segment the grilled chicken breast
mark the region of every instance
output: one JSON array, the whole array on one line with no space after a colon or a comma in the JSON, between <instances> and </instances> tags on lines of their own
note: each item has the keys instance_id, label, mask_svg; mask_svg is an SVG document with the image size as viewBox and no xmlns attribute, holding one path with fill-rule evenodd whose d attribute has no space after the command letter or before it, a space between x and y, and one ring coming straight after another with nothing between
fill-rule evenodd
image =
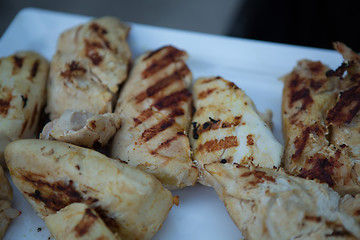
<instances>
[{"instance_id":1,"label":"grilled chicken breast","mask_svg":"<svg viewBox=\"0 0 360 240\"><path fill-rule=\"evenodd\" d=\"M251 99L240 89L233 83L225 80L220 77L212 77L208 78L200 78L195 83L193 89L195 111L190 134L190 141L193 152L193 158L200 172L199 182L205 185L213 185L211 178L204 169L205 164L217 162L237 164L249 166L258 166L270 168L279 167L283 149L280 143L276 140L267 124L262 119L258 113Z\"/></svg>"},{"instance_id":2,"label":"grilled chicken breast","mask_svg":"<svg viewBox=\"0 0 360 240\"><path fill-rule=\"evenodd\" d=\"M18 140L9 144L5 151L5 157L13 182L42 218L55 213L70 204L76 202L81 202L87 204L97 212L112 232L119 234L122 239L150 239L159 229L171 208L173 204L172 194L167 190L163 188L162 184L154 177L126 164L109 158L96 151L57 141L41 140Z\"/></svg>"},{"instance_id":3,"label":"grilled chicken breast","mask_svg":"<svg viewBox=\"0 0 360 240\"><path fill-rule=\"evenodd\" d=\"M112 17L104 17L96 19L62 33L58 41L57 51L52 60L48 88L47 106L46 110L50 115L51 119L59 118L62 113L67 109L77 109L99 114L108 112L112 112L112 102L118 90L119 84L123 82L127 76L128 68L131 58L131 54L126 39L130 28L117 19Z\"/></svg>"},{"instance_id":4,"label":"grilled chicken breast","mask_svg":"<svg viewBox=\"0 0 360 240\"><path fill-rule=\"evenodd\" d=\"M46 83L48 75L49 65L46 59L34 52L20 52L10 56L0 59L0 163L4 166L3 152L7 144L15 139L24 138L30 138L34 137L38 129L38 123L41 112L45 104L46 96Z\"/></svg>"},{"instance_id":5,"label":"grilled chicken breast","mask_svg":"<svg viewBox=\"0 0 360 240\"><path fill-rule=\"evenodd\" d=\"M197 177L197 170L192 165L190 154L190 147L187 132L190 124L191 112L191 94L188 88L191 83L192 75L185 63L186 53L171 46L166 46L155 51L146 53L137 59L117 102L116 112L122 117L122 128L115 134L111 149L111 156L126 162L156 176L167 188L174 189L195 184Z\"/></svg>"},{"instance_id":6,"label":"grilled chicken breast","mask_svg":"<svg viewBox=\"0 0 360 240\"><path fill-rule=\"evenodd\" d=\"M359 158L360 120L359 114L360 88L358 75L356 71L360 71L359 62L353 61L344 64L335 71L331 70L320 62L315 62L307 60L301 60L291 73L284 77L284 85L282 110L283 132L285 143L284 165L287 172L306 178L316 179L327 183L342 195L347 193L355 194L360 192L360 186L359 182L360 168L357 162ZM343 77L345 70L349 70L347 76Z\"/></svg>"},{"instance_id":7,"label":"grilled chicken breast","mask_svg":"<svg viewBox=\"0 0 360 240\"><path fill-rule=\"evenodd\" d=\"M345 63L335 72L328 73L327 75L338 76L340 84L336 103L328 112L326 119L326 125L332 130L331 138L331 142L343 149L350 159L350 160L360 174L359 164L357 163L360 159L360 56L342 43L338 42L334 44L335 49L344 56Z\"/></svg>"},{"instance_id":8,"label":"grilled chicken breast","mask_svg":"<svg viewBox=\"0 0 360 240\"><path fill-rule=\"evenodd\" d=\"M343 211L341 206L342 202L338 193L329 188L327 184L322 184L314 180L307 180L302 178L289 175L282 170L266 169L251 169L242 166L236 167L230 164L213 163L205 165L205 169L216 179L220 186L216 189L218 193L224 201L229 213L236 224L242 232L246 239L277 239L360 239L360 225L355 218ZM348 195L348 197L359 204L359 200Z\"/></svg>"},{"instance_id":9,"label":"grilled chicken breast","mask_svg":"<svg viewBox=\"0 0 360 240\"><path fill-rule=\"evenodd\" d=\"M91 240L95 239L108 240L112 240L121 239L119 236L115 238L114 234L110 231L101 218L95 211L85 204L81 203L72 203L54 214L45 217L45 222L51 233L55 238L57 240Z\"/></svg>"},{"instance_id":10,"label":"grilled chicken breast","mask_svg":"<svg viewBox=\"0 0 360 240\"><path fill-rule=\"evenodd\" d=\"M105 146L120 126L121 122L119 115L117 114L108 113L100 115L94 114L84 111L80 111L66 110L59 119L56 119L46 124L40 136L40 139L54 140L66 142L85 147L92 148Z\"/></svg>"},{"instance_id":11,"label":"grilled chicken breast","mask_svg":"<svg viewBox=\"0 0 360 240\"><path fill-rule=\"evenodd\" d=\"M0 167L0 239L2 239L7 229L7 228L13 219L14 219L21 214L18 210L11 208L11 203L13 196L11 187L7 179L1 166Z\"/></svg>"}]
</instances>

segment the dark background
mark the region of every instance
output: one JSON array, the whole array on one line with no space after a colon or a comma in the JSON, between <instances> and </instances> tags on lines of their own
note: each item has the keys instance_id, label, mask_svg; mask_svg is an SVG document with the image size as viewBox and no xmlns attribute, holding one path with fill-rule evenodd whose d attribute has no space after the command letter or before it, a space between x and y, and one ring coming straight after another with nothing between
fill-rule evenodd
<instances>
[{"instance_id":1,"label":"dark background","mask_svg":"<svg viewBox=\"0 0 360 240\"><path fill-rule=\"evenodd\" d=\"M315 0L311 1L307 0L245 0L238 12L229 32L229 35L247 38L300 45L324 48L332 48L332 42L337 41L341 41L358 52L360 51L360 33L359 29L360 19L360 1L348 0L339 1L331 0Z\"/></svg>"},{"instance_id":2,"label":"dark background","mask_svg":"<svg viewBox=\"0 0 360 240\"><path fill-rule=\"evenodd\" d=\"M341 1L325 0L302 1L298 0L150 0L69 0L55 1L43 0L0 0L0 37L18 12L25 7L34 7L91 16L97 17L107 15L116 16L125 21L200 32L284 43L324 48L332 48L332 41L342 41L356 51L360 52L360 34L359 30L360 16L360 1L348 0Z\"/></svg>"}]
</instances>

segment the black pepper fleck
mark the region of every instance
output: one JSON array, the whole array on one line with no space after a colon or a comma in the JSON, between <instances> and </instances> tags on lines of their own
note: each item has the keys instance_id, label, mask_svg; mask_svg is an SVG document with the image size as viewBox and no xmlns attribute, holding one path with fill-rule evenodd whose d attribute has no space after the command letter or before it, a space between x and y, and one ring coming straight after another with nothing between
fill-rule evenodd
<instances>
[{"instance_id":1,"label":"black pepper fleck","mask_svg":"<svg viewBox=\"0 0 360 240\"><path fill-rule=\"evenodd\" d=\"M28 98L23 96L22 94L21 96L23 103L23 108L25 108L26 107Z\"/></svg>"},{"instance_id":2,"label":"black pepper fleck","mask_svg":"<svg viewBox=\"0 0 360 240\"><path fill-rule=\"evenodd\" d=\"M210 121L214 123L215 124L219 122L221 120L214 120L213 118L209 117Z\"/></svg>"},{"instance_id":3,"label":"black pepper fleck","mask_svg":"<svg viewBox=\"0 0 360 240\"><path fill-rule=\"evenodd\" d=\"M227 163L227 160L226 159L223 159L219 162L223 164Z\"/></svg>"},{"instance_id":4,"label":"black pepper fleck","mask_svg":"<svg viewBox=\"0 0 360 240\"><path fill-rule=\"evenodd\" d=\"M42 230L42 228L40 226L38 229L37 227L37 232L43 231Z\"/></svg>"},{"instance_id":5,"label":"black pepper fleck","mask_svg":"<svg viewBox=\"0 0 360 240\"><path fill-rule=\"evenodd\" d=\"M199 126L197 122L193 122L191 123L193 126L193 137L194 139L198 139L199 138L199 134L198 136L197 131L200 125Z\"/></svg>"},{"instance_id":6,"label":"black pepper fleck","mask_svg":"<svg viewBox=\"0 0 360 240\"><path fill-rule=\"evenodd\" d=\"M205 122L203 125L203 129L207 129L210 125L210 123L209 122Z\"/></svg>"}]
</instances>

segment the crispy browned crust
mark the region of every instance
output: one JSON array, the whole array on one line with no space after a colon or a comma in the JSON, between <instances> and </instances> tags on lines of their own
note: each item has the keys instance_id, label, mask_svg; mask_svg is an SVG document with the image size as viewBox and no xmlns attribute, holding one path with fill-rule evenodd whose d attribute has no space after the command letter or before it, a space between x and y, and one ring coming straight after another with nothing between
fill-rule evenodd
<instances>
[{"instance_id":1,"label":"crispy browned crust","mask_svg":"<svg viewBox=\"0 0 360 240\"><path fill-rule=\"evenodd\" d=\"M359 174L354 160L359 159L359 152L355 139L360 139L359 124L360 96L360 78L357 77L360 70L358 58L344 45L337 42L336 48L346 57L350 59L335 70L331 70L320 62L314 62L306 60L301 60L291 73L284 77L284 84L282 110L283 130L285 145L284 166L287 171L304 178L317 179L328 184L341 194L349 193L354 195L360 191L360 187L357 178Z\"/></svg>"}]
</instances>

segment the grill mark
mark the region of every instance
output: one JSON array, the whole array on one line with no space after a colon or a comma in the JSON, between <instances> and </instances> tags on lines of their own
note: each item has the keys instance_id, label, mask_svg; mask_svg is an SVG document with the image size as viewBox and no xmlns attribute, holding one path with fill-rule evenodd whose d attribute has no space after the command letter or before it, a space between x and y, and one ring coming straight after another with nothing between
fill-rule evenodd
<instances>
[{"instance_id":1,"label":"grill mark","mask_svg":"<svg viewBox=\"0 0 360 240\"><path fill-rule=\"evenodd\" d=\"M154 107L158 110L160 110L171 107L176 107L179 103L180 102L188 100L191 96L191 94L188 89L184 89L182 90L177 92L173 92L173 93L158 100L148 109L145 110L141 112L139 116L135 118L132 119L135 123L135 127L141 124L153 115L155 110L151 108Z\"/></svg>"},{"instance_id":2,"label":"grill mark","mask_svg":"<svg viewBox=\"0 0 360 240\"><path fill-rule=\"evenodd\" d=\"M150 58L155 55L163 49L166 47L161 47L163 48L159 48L155 50L150 52L147 56L143 58L143 61L145 61L149 59Z\"/></svg>"},{"instance_id":3,"label":"grill mark","mask_svg":"<svg viewBox=\"0 0 360 240\"><path fill-rule=\"evenodd\" d=\"M360 109L360 84L357 85L352 87L346 91L341 94L339 99L333 108L329 110L326 120L328 124L329 123L336 125L349 124L359 111Z\"/></svg>"},{"instance_id":4,"label":"grill mark","mask_svg":"<svg viewBox=\"0 0 360 240\"><path fill-rule=\"evenodd\" d=\"M352 234L344 229L345 230L334 230L331 234L327 234L324 236L329 237L340 237L353 236Z\"/></svg>"},{"instance_id":5,"label":"grill mark","mask_svg":"<svg viewBox=\"0 0 360 240\"><path fill-rule=\"evenodd\" d=\"M15 55L11 58L13 58L13 62L12 75L16 75L21 69L23 65L24 59L25 58L21 57Z\"/></svg>"},{"instance_id":6,"label":"grill mark","mask_svg":"<svg viewBox=\"0 0 360 240\"><path fill-rule=\"evenodd\" d=\"M21 133L20 131L20 136L24 136L23 135L26 129L27 123L28 125L28 120L25 120L25 121L22 126Z\"/></svg>"},{"instance_id":7,"label":"grill mark","mask_svg":"<svg viewBox=\"0 0 360 240\"><path fill-rule=\"evenodd\" d=\"M29 193L25 192L28 196L38 201L43 202L46 208L55 212L63 208L72 203L77 202L82 202L87 204L91 204L97 202L98 200L90 197L86 199L83 198L81 194L75 188L71 179L68 183L62 181L58 181L50 183L43 180L45 177L42 175L30 172L24 171L21 174L23 179L27 182L31 184L35 190Z\"/></svg>"},{"instance_id":8,"label":"grill mark","mask_svg":"<svg viewBox=\"0 0 360 240\"><path fill-rule=\"evenodd\" d=\"M247 135L247 145L249 146L254 145L254 141L253 136L254 135L251 134Z\"/></svg>"},{"instance_id":9,"label":"grill mark","mask_svg":"<svg viewBox=\"0 0 360 240\"><path fill-rule=\"evenodd\" d=\"M39 65L39 60L37 60L33 63L30 74L30 79L34 78L35 77L36 77L38 71Z\"/></svg>"},{"instance_id":10,"label":"grill mark","mask_svg":"<svg viewBox=\"0 0 360 240\"><path fill-rule=\"evenodd\" d=\"M15 67L20 68L22 68L24 59L23 57L14 56L13 59L14 59L14 63Z\"/></svg>"},{"instance_id":11,"label":"grill mark","mask_svg":"<svg viewBox=\"0 0 360 240\"><path fill-rule=\"evenodd\" d=\"M335 180L334 182L333 176L332 178L335 169L340 167L344 164L339 163L337 160L339 159L341 151L337 151L334 157L326 158L328 157L321 155L323 154L316 154L308 159L307 158L307 163L311 165L311 169L302 169L302 170L298 176L304 178L313 179L317 179L328 184L332 187L333 186L335 185Z\"/></svg>"},{"instance_id":12,"label":"grill mark","mask_svg":"<svg viewBox=\"0 0 360 240\"><path fill-rule=\"evenodd\" d=\"M94 209L96 212L104 222L109 228L112 232L118 232L119 230L119 225L114 218L110 217L108 211L104 209L99 206L97 207L94 208Z\"/></svg>"},{"instance_id":13,"label":"grill mark","mask_svg":"<svg viewBox=\"0 0 360 240\"><path fill-rule=\"evenodd\" d=\"M161 132L172 126L175 122L175 117L184 115L184 111L181 109L174 109L170 114L168 119L163 120L151 127L145 130L142 134L142 140L146 141L144 142L148 141L154 137Z\"/></svg>"},{"instance_id":14,"label":"grill mark","mask_svg":"<svg viewBox=\"0 0 360 240\"><path fill-rule=\"evenodd\" d=\"M39 201L44 203L46 208L56 212L70 204L76 202L83 202L84 199L78 191L76 191L71 180L67 185L67 183L60 181L49 183L45 181L39 179L35 179L29 174L27 175L23 175L24 180L31 183L35 187L35 191L32 193L27 193L27 195L35 200Z\"/></svg>"},{"instance_id":15,"label":"grill mark","mask_svg":"<svg viewBox=\"0 0 360 240\"><path fill-rule=\"evenodd\" d=\"M107 30L103 27L96 23L92 23L89 27L99 35L102 35L107 34Z\"/></svg>"},{"instance_id":16,"label":"grill mark","mask_svg":"<svg viewBox=\"0 0 360 240\"><path fill-rule=\"evenodd\" d=\"M223 139L219 140L215 139L216 140L210 140L204 143L199 145L198 150L199 152L203 151L210 152L218 151L223 149L227 149L229 148L238 146L239 144L236 136L228 136Z\"/></svg>"},{"instance_id":17,"label":"grill mark","mask_svg":"<svg viewBox=\"0 0 360 240\"><path fill-rule=\"evenodd\" d=\"M97 52L97 49L102 49L103 47L103 45L101 43L97 42L89 42L89 41L85 39L84 41L85 43L85 48L86 56L91 60L94 65L98 65L103 61L103 57Z\"/></svg>"},{"instance_id":18,"label":"grill mark","mask_svg":"<svg viewBox=\"0 0 360 240\"><path fill-rule=\"evenodd\" d=\"M322 72L325 68L325 66L319 61L315 61L317 62L309 62L307 66L308 66L312 74L318 74Z\"/></svg>"},{"instance_id":19,"label":"grill mark","mask_svg":"<svg viewBox=\"0 0 360 240\"><path fill-rule=\"evenodd\" d=\"M76 225L74 229L76 233L75 236L77 237L81 237L83 236L90 231L90 229L95 222L97 221L98 217L96 214L94 214L90 208L86 208L83 216L79 223Z\"/></svg>"},{"instance_id":20,"label":"grill mark","mask_svg":"<svg viewBox=\"0 0 360 240\"><path fill-rule=\"evenodd\" d=\"M146 69L142 71L142 77L145 79L153 75L157 72L178 60L182 57L186 55L186 53L171 46L167 46L155 51L157 52L156 53L161 51L162 50L166 51L166 54L160 59L156 59L150 63L150 64ZM152 56L155 54L149 54Z\"/></svg>"},{"instance_id":21,"label":"grill mark","mask_svg":"<svg viewBox=\"0 0 360 240\"><path fill-rule=\"evenodd\" d=\"M106 28L96 23L92 23L89 27L95 32L96 32L97 36L101 39L106 48L114 52L115 51L111 48L110 43L105 37L105 36L107 33L108 32Z\"/></svg>"},{"instance_id":22,"label":"grill mark","mask_svg":"<svg viewBox=\"0 0 360 240\"><path fill-rule=\"evenodd\" d=\"M290 106L293 106L293 103L297 101L302 100L303 102L301 106L301 110L305 110L309 104L313 103L313 100L310 95L310 90L307 88L305 87L301 89L296 91L292 91L291 96Z\"/></svg>"},{"instance_id":23,"label":"grill mark","mask_svg":"<svg viewBox=\"0 0 360 240\"><path fill-rule=\"evenodd\" d=\"M320 126L317 124L307 127L304 131L303 130L302 136L298 136L296 137L294 142L295 148L296 149L294 154L291 157L294 162L297 162L301 156L302 153L305 147L310 135L310 133L314 133L320 136L324 135L324 129Z\"/></svg>"},{"instance_id":24,"label":"grill mark","mask_svg":"<svg viewBox=\"0 0 360 240\"><path fill-rule=\"evenodd\" d=\"M174 92L171 94L162 98L158 99L153 106L160 110L166 108L174 106L177 106L180 102L185 101L186 101L192 96L189 90L185 88L177 92Z\"/></svg>"},{"instance_id":25,"label":"grill mark","mask_svg":"<svg viewBox=\"0 0 360 240\"><path fill-rule=\"evenodd\" d=\"M0 99L0 114L4 116L6 116L8 113L8 111L10 107L10 103L11 99L10 100L6 99Z\"/></svg>"},{"instance_id":26,"label":"grill mark","mask_svg":"<svg viewBox=\"0 0 360 240\"><path fill-rule=\"evenodd\" d=\"M205 98L213 92L217 90L217 88L210 88L206 90L199 93L198 95L198 99L200 100Z\"/></svg>"},{"instance_id":27,"label":"grill mark","mask_svg":"<svg viewBox=\"0 0 360 240\"><path fill-rule=\"evenodd\" d=\"M249 184L254 185L256 185L260 183L264 183L265 180L271 182L275 182L276 180L275 181L274 177L266 175L266 172L261 171L257 171L256 170L252 171L246 172L241 175L241 177L248 177L252 175L256 178L250 181L249 180ZM237 166L238 169L241 166Z\"/></svg>"},{"instance_id":28,"label":"grill mark","mask_svg":"<svg viewBox=\"0 0 360 240\"><path fill-rule=\"evenodd\" d=\"M149 118L154 114L154 110L152 108L148 108L150 109L147 109L141 112L139 116L137 118L133 118L133 119L135 123L135 127L141 124Z\"/></svg>"},{"instance_id":29,"label":"grill mark","mask_svg":"<svg viewBox=\"0 0 360 240\"><path fill-rule=\"evenodd\" d=\"M69 64L68 62L65 67L66 69L66 70L61 72L60 75L61 76L70 80L73 77L81 76L85 74L88 71L83 67L82 67L78 61L73 61Z\"/></svg>"},{"instance_id":30,"label":"grill mark","mask_svg":"<svg viewBox=\"0 0 360 240\"><path fill-rule=\"evenodd\" d=\"M175 123L175 120L173 119L167 119L169 120L164 120L155 125L150 128L146 129L142 134L142 138L145 142L148 141L154 137L158 134L171 126Z\"/></svg>"},{"instance_id":31,"label":"grill mark","mask_svg":"<svg viewBox=\"0 0 360 240\"><path fill-rule=\"evenodd\" d=\"M172 142L177 140L179 135L176 135L166 140L159 145L156 149L151 152L151 154L157 154L157 152L164 148L168 148L170 146L171 142Z\"/></svg>"},{"instance_id":32,"label":"grill mark","mask_svg":"<svg viewBox=\"0 0 360 240\"><path fill-rule=\"evenodd\" d=\"M206 84L211 82L214 81L221 79L222 81L223 78L219 76L216 77L207 79L201 81L201 84Z\"/></svg>"},{"instance_id":33,"label":"grill mark","mask_svg":"<svg viewBox=\"0 0 360 240\"><path fill-rule=\"evenodd\" d=\"M180 69L173 72L172 74L161 79L151 86L149 87L144 91L139 94L135 97L136 103L139 103L146 99L147 97L151 97L163 89L169 86L173 83L177 81L182 80L182 78L190 73L190 71L188 67L183 63L183 65Z\"/></svg>"},{"instance_id":34,"label":"grill mark","mask_svg":"<svg viewBox=\"0 0 360 240\"><path fill-rule=\"evenodd\" d=\"M303 101L301 108L301 110L305 110L309 104L313 103L313 100L310 95L310 91L308 88L304 87L299 90L297 90L298 87L303 80L300 79L299 75L294 73L292 76L292 78L289 84L290 94L290 102L289 104L290 108L293 107L294 102L301 100Z\"/></svg>"},{"instance_id":35,"label":"grill mark","mask_svg":"<svg viewBox=\"0 0 360 240\"><path fill-rule=\"evenodd\" d=\"M5 94L4 98L0 98L0 114L4 117L6 117L10 108L11 108L11 102L13 98L12 91L12 90L6 87L4 87L1 89L1 93L2 92L4 96Z\"/></svg>"},{"instance_id":36,"label":"grill mark","mask_svg":"<svg viewBox=\"0 0 360 240\"><path fill-rule=\"evenodd\" d=\"M327 81L327 79L325 78L317 80L311 79L310 80L310 87L316 91L322 87Z\"/></svg>"}]
</instances>

